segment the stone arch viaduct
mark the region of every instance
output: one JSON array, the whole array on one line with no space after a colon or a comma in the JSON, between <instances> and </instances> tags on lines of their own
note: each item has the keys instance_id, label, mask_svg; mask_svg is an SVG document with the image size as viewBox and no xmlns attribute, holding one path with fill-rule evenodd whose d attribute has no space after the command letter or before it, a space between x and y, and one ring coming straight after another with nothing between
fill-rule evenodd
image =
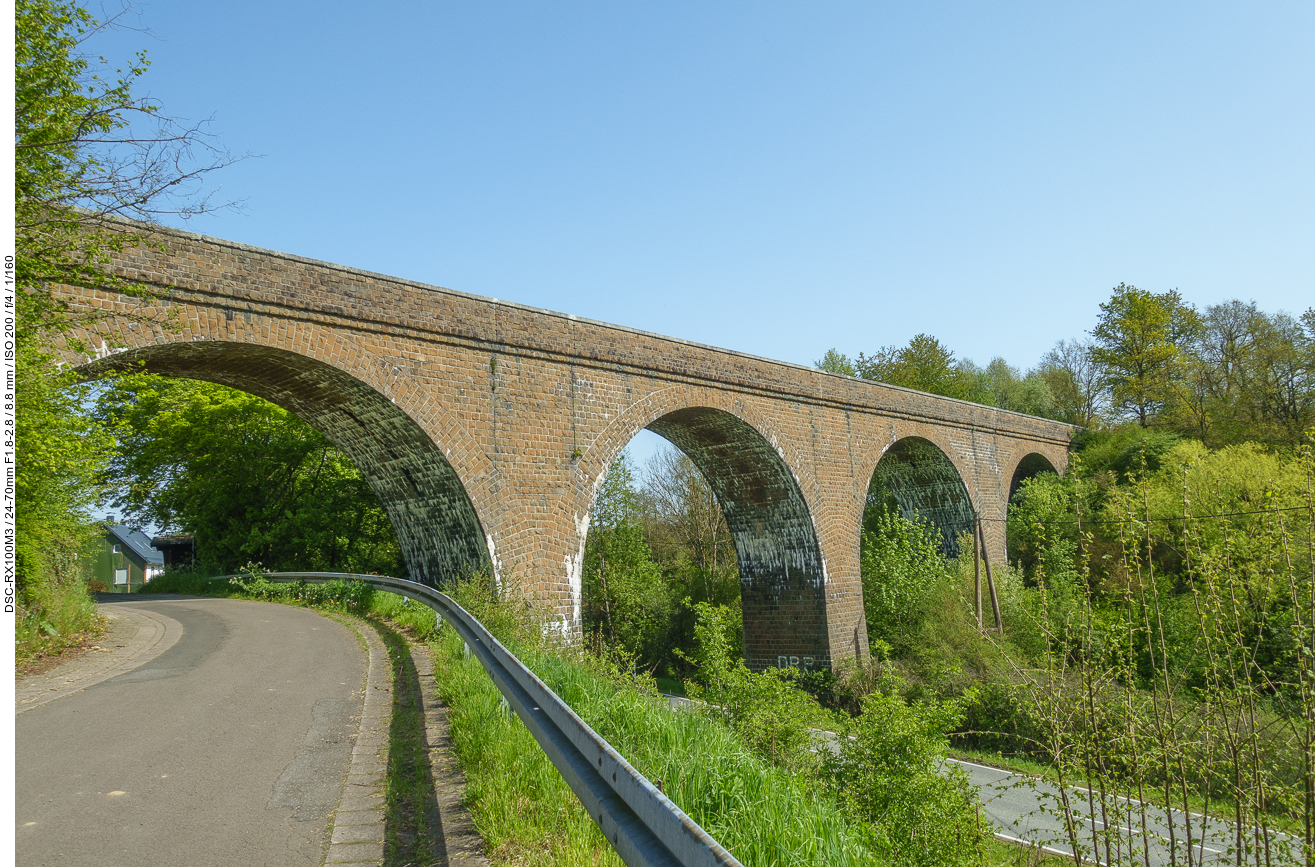
<instances>
[{"instance_id":1,"label":"stone arch viaduct","mask_svg":"<svg viewBox=\"0 0 1315 867\"><path fill-rule=\"evenodd\" d=\"M868 651L859 573L860 523L870 479L878 468L901 506L933 518L951 547L977 514L982 517L987 549L997 563L1005 558L1003 519L1016 480L1045 468L1066 469L1071 428L1063 424L278 253L171 230L149 229L149 242L128 247L111 266L118 275L160 289L160 300L148 303L102 291L66 288L75 307L99 314L83 335L95 354L66 353L89 377L127 367L214 381L253 393L288 408L319 429L355 460L390 514L413 579L438 584L468 568L491 564L499 584L538 595L568 635L579 630L583 551L593 499L610 464L639 429L652 429L686 452L710 481L727 515L741 569L746 659L755 669L784 662L819 668Z\"/></svg>"}]
</instances>

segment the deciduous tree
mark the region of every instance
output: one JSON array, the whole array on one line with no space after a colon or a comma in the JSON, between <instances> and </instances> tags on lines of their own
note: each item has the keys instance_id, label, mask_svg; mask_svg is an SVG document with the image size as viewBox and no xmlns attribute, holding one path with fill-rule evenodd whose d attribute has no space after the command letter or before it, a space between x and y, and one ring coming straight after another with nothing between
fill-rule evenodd
<instances>
[{"instance_id":1,"label":"deciduous tree","mask_svg":"<svg viewBox=\"0 0 1315 867\"><path fill-rule=\"evenodd\" d=\"M821 370L829 372L853 377L859 375L854 363L848 356L833 348L827 351L822 359L815 362L815 367Z\"/></svg>"},{"instance_id":2,"label":"deciduous tree","mask_svg":"<svg viewBox=\"0 0 1315 867\"><path fill-rule=\"evenodd\" d=\"M198 560L210 571L233 571L254 560L270 570L372 572L404 576L398 546L387 515L355 466L323 436L292 414L253 395L210 383L133 374L104 386L97 403L97 416L120 437L121 447L110 468L116 484L116 502L130 519L195 535Z\"/></svg>"},{"instance_id":3,"label":"deciduous tree","mask_svg":"<svg viewBox=\"0 0 1315 867\"><path fill-rule=\"evenodd\" d=\"M1061 340L1042 358L1036 373L1047 382L1054 402L1056 419L1089 428L1099 423L1103 411L1105 391L1102 382L1100 369L1092 357L1092 345L1089 341Z\"/></svg>"},{"instance_id":4,"label":"deciduous tree","mask_svg":"<svg viewBox=\"0 0 1315 867\"><path fill-rule=\"evenodd\" d=\"M1183 370L1188 352L1199 335L1201 327L1199 314L1174 291L1158 295L1121 283L1108 301L1100 305L1101 314L1092 334L1095 340L1091 358L1103 369L1104 382L1110 389L1114 405L1119 410L1132 416L1141 426L1146 427L1160 411L1174 399L1177 381Z\"/></svg>"},{"instance_id":5,"label":"deciduous tree","mask_svg":"<svg viewBox=\"0 0 1315 867\"><path fill-rule=\"evenodd\" d=\"M99 493L111 442L79 414L85 397L74 384L74 374L56 364L54 341L78 348L67 339L72 327L94 325L96 313L72 309L53 288L60 284L80 285L145 299L151 290L114 276L105 268L111 256L133 240L112 223L117 215L148 219L163 213L193 213L210 207L199 185L205 174L229 160L201 130L164 117L154 102L132 96L131 87L147 66L143 54L116 72L85 53L85 40L116 21L97 19L77 4L55 0L18 0L15 6L15 188L16 390L19 395L15 430L20 658L39 649L38 635L59 639L90 624L91 608L81 584L78 552L95 531L87 512Z\"/></svg>"},{"instance_id":6,"label":"deciduous tree","mask_svg":"<svg viewBox=\"0 0 1315 867\"><path fill-rule=\"evenodd\" d=\"M584 619L588 628L601 633L607 642L633 655L639 662L651 668L663 662L667 650L673 604L661 571L654 561L640 524L638 498L628 457L623 453L613 464L603 482L592 513L583 566Z\"/></svg>"},{"instance_id":7,"label":"deciduous tree","mask_svg":"<svg viewBox=\"0 0 1315 867\"><path fill-rule=\"evenodd\" d=\"M883 347L870 357L860 353L855 365L859 375L865 378L939 395L961 397L966 390L964 381L955 364L954 353L933 336L924 333L916 335L905 347Z\"/></svg>"}]
</instances>

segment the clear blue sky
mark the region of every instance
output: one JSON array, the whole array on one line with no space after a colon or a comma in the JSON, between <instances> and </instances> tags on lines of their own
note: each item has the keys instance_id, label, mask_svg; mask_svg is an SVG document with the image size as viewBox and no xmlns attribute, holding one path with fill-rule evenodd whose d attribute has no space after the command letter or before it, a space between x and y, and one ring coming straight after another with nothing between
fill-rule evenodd
<instances>
[{"instance_id":1,"label":"clear blue sky","mask_svg":"<svg viewBox=\"0 0 1315 867\"><path fill-rule=\"evenodd\" d=\"M93 45L113 59L144 46L153 64L143 87L175 117L206 118L231 150L262 155L222 171L220 197L245 199L245 211L192 220L193 231L807 365L833 346L852 355L928 332L979 364L999 355L1026 369L1059 339L1083 335L1114 285L1123 281L1157 292L1176 289L1198 306L1236 297L1296 313L1315 303L1315 3L1128 3L341 3L144 1L139 22L153 33L119 32Z\"/></svg>"}]
</instances>

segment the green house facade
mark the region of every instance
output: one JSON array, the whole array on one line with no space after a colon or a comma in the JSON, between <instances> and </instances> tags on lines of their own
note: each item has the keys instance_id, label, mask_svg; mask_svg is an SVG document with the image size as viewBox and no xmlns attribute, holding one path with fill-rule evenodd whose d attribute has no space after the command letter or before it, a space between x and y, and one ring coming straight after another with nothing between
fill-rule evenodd
<instances>
[{"instance_id":1,"label":"green house facade","mask_svg":"<svg viewBox=\"0 0 1315 867\"><path fill-rule=\"evenodd\" d=\"M107 524L101 540L101 547L94 564L92 578L107 587L110 592L123 593L138 593L144 584L163 572L164 562L161 552L152 547L150 538L140 531L123 524Z\"/></svg>"}]
</instances>

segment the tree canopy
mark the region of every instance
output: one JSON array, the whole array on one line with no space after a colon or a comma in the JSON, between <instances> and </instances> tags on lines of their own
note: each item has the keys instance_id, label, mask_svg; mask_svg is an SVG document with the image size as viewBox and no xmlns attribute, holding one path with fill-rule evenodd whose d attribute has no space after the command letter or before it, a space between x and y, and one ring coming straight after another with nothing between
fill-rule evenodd
<instances>
[{"instance_id":1,"label":"tree canopy","mask_svg":"<svg viewBox=\"0 0 1315 867\"><path fill-rule=\"evenodd\" d=\"M322 435L290 413L255 396L216 384L133 374L104 385L96 403L96 417L118 437L120 447L110 464L116 503L130 520L195 535L197 559L207 571L235 571L251 560L273 570L379 572L404 578L405 572L391 524L370 487L352 463Z\"/></svg>"},{"instance_id":2,"label":"tree canopy","mask_svg":"<svg viewBox=\"0 0 1315 867\"><path fill-rule=\"evenodd\" d=\"M1232 299L1198 311L1175 290L1158 294L1120 283L1101 306L1089 339L1059 340L1034 368L1023 372L997 357L984 367L960 357L931 334L918 334L904 347L887 346L853 360L833 347L815 364L818 368L1092 428L1132 422L1143 428L1157 427L1197 438L1212 446L1254 441L1287 447L1297 446L1315 422L1315 307L1298 316L1283 312L1269 314L1252 303Z\"/></svg>"},{"instance_id":3,"label":"tree canopy","mask_svg":"<svg viewBox=\"0 0 1315 867\"><path fill-rule=\"evenodd\" d=\"M143 52L118 67L90 51L89 40L120 25L115 17L99 17L68 0L17 0L15 7L14 172L16 383L16 577L20 660L66 643L95 622L84 584L84 553L99 529L89 516L105 489L115 438L84 413L92 394L69 367L61 365L56 350L87 351L74 337L75 329L93 329L103 312L70 305L58 286L81 286L148 301L154 289L114 275L108 267L114 255L144 237L123 232L122 216L149 223L166 214L186 216L214 209L204 187L207 174L232 160L202 128L166 116L157 102L132 92L148 65ZM154 316L144 304L141 313L128 315Z\"/></svg>"},{"instance_id":4,"label":"tree canopy","mask_svg":"<svg viewBox=\"0 0 1315 867\"><path fill-rule=\"evenodd\" d=\"M162 116L156 103L132 96L132 86L147 67L143 53L119 71L85 52L85 41L115 21L98 19L77 4L52 0L18 0L15 5L15 184L16 468L16 572L20 660L89 627L93 613L82 586L81 552L96 532L88 513L102 491L114 440L81 413L89 395L74 373L56 363L54 342L78 349L68 336L74 327L93 325L97 313L74 309L52 288L65 283L146 298L152 290L113 276L106 267L112 255L131 241L111 222L116 215L149 219L159 213L192 213L209 207L198 183L205 174L228 160L200 130Z\"/></svg>"},{"instance_id":5,"label":"tree canopy","mask_svg":"<svg viewBox=\"0 0 1315 867\"><path fill-rule=\"evenodd\" d=\"M1158 295L1121 283L1108 301L1100 305L1100 317L1092 332L1095 342L1092 352L1093 360L1103 368L1105 381L1116 409L1130 414L1145 428L1154 414L1173 402L1179 379L1185 370L1187 355L1201 331L1201 321L1194 308L1184 303L1176 290Z\"/></svg>"}]
</instances>

